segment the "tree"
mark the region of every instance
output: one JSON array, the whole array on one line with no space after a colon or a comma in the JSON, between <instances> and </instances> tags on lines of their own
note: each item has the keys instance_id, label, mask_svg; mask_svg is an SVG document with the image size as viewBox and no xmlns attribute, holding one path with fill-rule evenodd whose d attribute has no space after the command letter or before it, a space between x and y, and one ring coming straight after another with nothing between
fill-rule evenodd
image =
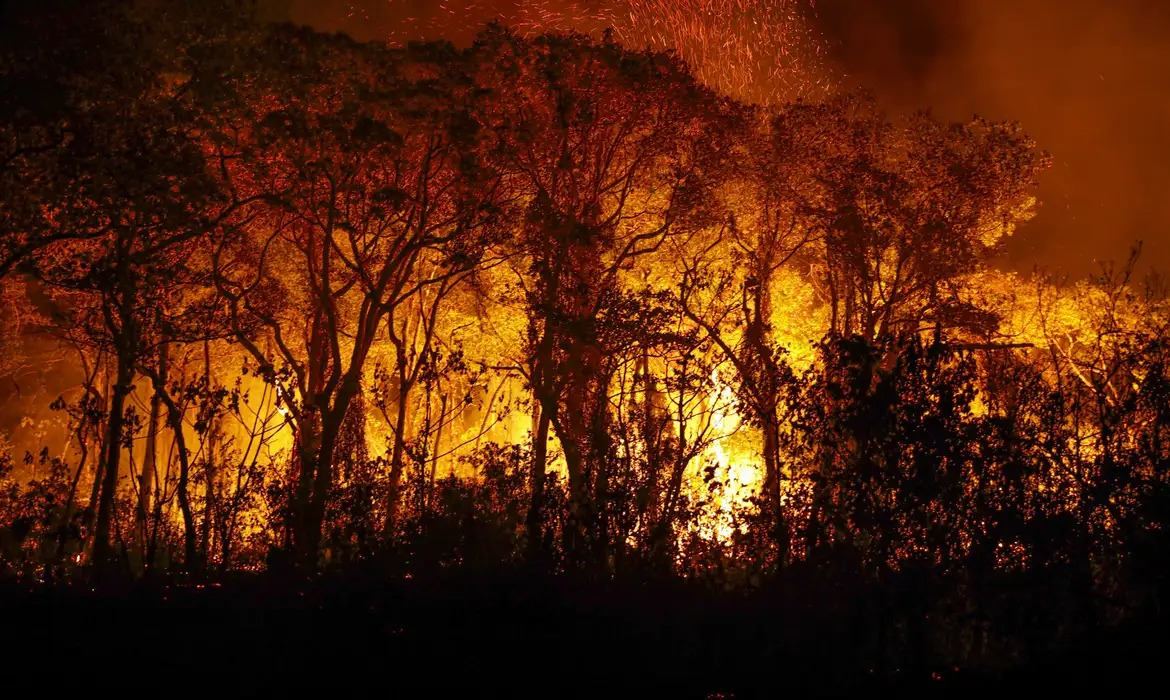
<instances>
[{"instance_id":1,"label":"tree","mask_svg":"<svg viewBox=\"0 0 1170 700\"><path fill-rule=\"evenodd\" d=\"M257 364L262 377L276 385L297 433L298 471L291 497L294 541L301 566L315 567L328 494L333 484L336 443L353 400L360 392L370 352L385 332L393 343L410 300L436 289L430 300L443 300L446 291L483 261L496 234L498 178L480 156L480 132L472 105L479 97L461 77L462 61L450 46L439 44L395 50L280 27L259 38L246 73L235 77L242 85L235 111L226 115L214 138L213 151L228 187L267 198L222 231L215 261L218 288L228 301L236 339ZM399 411L391 481L401 479L406 413ZM411 369L400 362L401 395L411 391ZM224 79L206 75L205 85ZM398 339L401 361L405 341Z\"/></svg>"},{"instance_id":2,"label":"tree","mask_svg":"<svg viewBox=\"0 0 1170 700\"><path fill-rule=\"evenodd\" d=\"M496 28L483 35L471 52L482 68L480 85L514 85L489 116L501 167L518 179L526 198L526 215L518 241L529 321L527 357L521 363L539 407L535 433L532 503L528 524L530 541L539 543L549 430L556 433L567 463L572 524L567 530L565 548L574 563L604 568L609 552L609 399L614 353L629 343L647 341L646 315L639 312L623 277L639 259L660 249L665 241L692 226L703 199L699 163L718 154L730 105L696 82L681 63L669 56L630 52L611 43L596 44L579 35L545 36L529 42Z\"/></svg>"},{"instance_id":3,"label":"tree","mask_svg":"<svg viewBox=\"0 0 1170 700\"><path fill-rule=\"evenodd\" d=\"M954 283L965 275L979 270L1020 223L1031 216L1037 174L1047 166L1048 158L1014 125L977 119L965 124L945 124L922 112L899 122L886 121L871 99L850 96L819 105L796 104L777 113L773 126L773 142L807 173L799 205L807 228L819 232L822 242L818 273L830 308L832 332L846 337L856 334L868 340L891 337L924 324L951 329L985 329L995 323L963 300Z\"/></svg>"},{"instance_id":4,"label":"tree","mask_svg":"<svg viewBox=\"0 0 1170 700\"><path fill-rule=\"evenodd\" d=\"M763 502L778 542L786 542L785 519L780 505L782 481L780 443L783 421L783 398L795 379L785 356L788 351L775 340L776 298L791 293L791 277L781 278L781 273L813 244L820 242L821 232L808 218L802 197L808 190L808 166L783 139L752 122L739 132L735 154L718 174L724 182L720 201L725 218L722 225L672 251L677 265L675 304L712 341L735 372L739 406L761 435L764 476L762 487Z\"/></svg>"},{"instance_id":5,"label":"tree","mask_svg":"<svg viewBox=\"0 0 1170 700\"><path fill-rule=\"evenodd\" d=\"M196 241L210 230L215 216L230 204L207 175L201 148L191 134L192 114L178 97L172 71L176 56L145 40L149 27L132 16L117 13L102 19L104 30L127 44L120 46L79 96L85 111L72 123L64 152L56 154L69 169L58 175L53 204L42 204L44 227L32 237L24 236L21 270L55 293L64 324L107 353L113 362L113 388L110 397L93 543L94 563L104 567L111 553L109 537L122 453L129 445L126 405L140 363L164 332L163 310L188 271L186 262Z\"/></svg>"}]
</instances>

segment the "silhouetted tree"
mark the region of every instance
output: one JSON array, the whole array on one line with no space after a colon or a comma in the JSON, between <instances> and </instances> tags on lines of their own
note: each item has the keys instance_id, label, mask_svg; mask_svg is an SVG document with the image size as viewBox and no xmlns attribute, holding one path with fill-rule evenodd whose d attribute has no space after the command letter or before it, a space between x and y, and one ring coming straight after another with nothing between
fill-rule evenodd
<instances>
[{"instance_id":1,"label":"silhouetted tree","mask_svg":"<svg viewBox=\"0 0 1170 700\"><path fill-rule=\"evenodd\" d=\"M558 438L568 467L571 516L565 547L569 558L605 568L610 549L607 506L610 496L609 394L615 368L610 358L624 345L646 334L622 278L640 257L658 251L664 241L685 231L704 191L697 163L717 148L726 107L717 96L697 84L680 63L666 56L632 53L611 43L597 45L578 35L550 36L528 41L498 29L483 35L472 53L484 68L479 80L484 85L512 85L515 89L498 101L489 117L502 167L519 178L528 203L520 244L530 326L525 371L540 409L536 419L530 541L540 542L542 491L546 468L549 427Z\"/></svg>"},{"instance_id":2,"label":"silhouetted tree","mask_svg":"<svg viewBox=\"0 0 1170 700\"><path fill-rule=\"evenodd\" d=\"M481 134L470 106L477 97L460 77L463 63L451 47L436 44L398 52L301 30L274 29L257 40L244 73L233 78L241 85L237 111L228 113L214 138L214 154L230 187L267 197L267 205L254 207L223 232L215 263L219 290L228 300L237 340L258 365L261 375L277 386L297 432L298 474L291 497L294 539L302 566L315 566L328 495L333 484L335 446L352 401L358 395L371 349L384 332L395 338L409 300L432 289L449 287L481 263L495 234L497 177L479 155ZM407 413L399 410L390 483L401 480ZM410 392L411 368L399 364L400 393ZM397 491L392 488L388 508L391 520Z\"/></svg>"},{"instance_id":3,"label":"silhouetted tree","mask_svg":"<svg viewBox=\"0 0 1170 700\"><path fill-rule=\"evenodd\" d=\"M800 189L800 211L808 227L820 233L824 242L820 270L831 312L831 330L845 337L856 334L868 340L883 339L925 325L959 329L984 327L994 322L974 309L955 291L955 281L976 270L1000 248L1017 224L1031 216L1037 175L1049 161L1014 124L975 120L966 124L945 124L923 112L895 123L882 116L872 99L849 96L818 105L798 104L780 111L773 124L774 144L811 177Z\"/></svg>"}]
</instances>

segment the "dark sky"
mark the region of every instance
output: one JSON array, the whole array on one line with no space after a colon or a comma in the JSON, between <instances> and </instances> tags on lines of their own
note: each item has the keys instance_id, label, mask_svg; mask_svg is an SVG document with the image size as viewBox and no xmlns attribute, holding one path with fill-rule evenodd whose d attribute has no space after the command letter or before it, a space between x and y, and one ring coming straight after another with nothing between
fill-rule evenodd
<instances>
[{"instance_id":1,"label":"dark sky","mask_svg":"<svg viewBox=\"0 0 1170 700\"><path fill-rule=\"evenodd\" d=\"M1080 275L1095 269L1096 259L1123 259L1134 241L1145 241L1144 262L1170 272L1170 38L1170 3L1163 0L815 0L815 23L843 86L866 85L892 110L932 109L940 117L959 120L974 116L1017 121L1054 157L1054 165L1042 181L1040 215L1017 235L1010 248L1010 265L1028 270L1034 263ZM375 37L400 14L439 16L439 0L270 0L289 5L295 19L331 29L342 28ZM481 0L479 7L513 8L526 0ZM545 5L574 0L528 0ZM600 3L604 0L575 0L577 4Z\"/></svg>"}]
</instances>

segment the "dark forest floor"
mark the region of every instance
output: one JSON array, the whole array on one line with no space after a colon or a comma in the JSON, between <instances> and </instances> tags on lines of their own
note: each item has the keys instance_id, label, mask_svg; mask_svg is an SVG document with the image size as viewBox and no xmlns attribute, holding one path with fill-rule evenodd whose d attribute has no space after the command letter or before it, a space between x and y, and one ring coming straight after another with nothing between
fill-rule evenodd
<instances>
[{"instance_id":1,"label":"dark forest floor","mask_svg":"<svg viewBox=\"0 0 1170 700\"><path fill-rule=\"evenodd\" d=\"M100 689L135 693L227 696L265 691L297 698L308 689L334 690L342 698L375 692L388 697L587 697L742 698L801 697L987 697L992 693L1079 697L1094 689L1115 693L1148 681L1162 688L1170 650L1165 620L1145 619L1103 632L1080 649L1009 672L849 671L848 649L832 648L821 640L783 640L781 608L750 599L704 594L669 586L586 586L564 582L453 576L425 581L321 580L310 583L249 576L201 586L152 584L101 588L0 585L0 623L5 687L29 686L47 691Z\"/></svg>"}]
</instances>

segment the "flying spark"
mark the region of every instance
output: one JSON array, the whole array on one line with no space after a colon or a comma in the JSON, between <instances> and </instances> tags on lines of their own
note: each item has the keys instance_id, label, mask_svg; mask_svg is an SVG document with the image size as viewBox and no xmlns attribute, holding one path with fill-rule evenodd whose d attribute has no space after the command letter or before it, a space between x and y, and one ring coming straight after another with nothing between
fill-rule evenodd
<instances>
[{"instance_id":1,"label":"flying spark","mask_svg":"<svg viewBox=\"0 0 1170 700\"><path fill-rule=\"evenodd\" d=\"M400 45L413 40L473 36L486 22L497 20L526 36L559 31L575 31L598 36L608 28L616 41L632 49L674 50L690 65L698 78L713 87L744 101L767 104L824 95L832 91L823 43L810 22L815 0L502 0L486 1L445 0L423 14L411 0L387 0L394 20L384 36L390 44ZM352 7L349 16L369 19L369 14Z\"/></svg>"}]
</instances>

